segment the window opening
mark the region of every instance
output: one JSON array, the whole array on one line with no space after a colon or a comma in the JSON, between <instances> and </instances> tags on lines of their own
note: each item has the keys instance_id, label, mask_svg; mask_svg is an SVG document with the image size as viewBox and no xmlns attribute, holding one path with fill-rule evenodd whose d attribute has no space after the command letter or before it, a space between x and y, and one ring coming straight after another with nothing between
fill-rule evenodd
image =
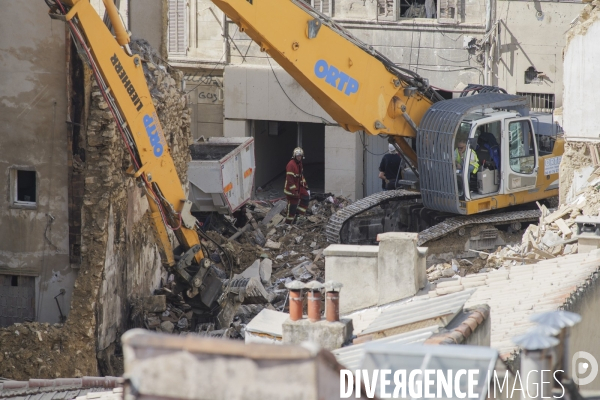
<instances>
[{"instance_id":1,"label":"window opening","mask_svg":"<svg viewBox=\"0 0 600 400\"><path fill-rule=\"evenodd\" d=\"M555 94L539 93L526 93L518 92L517 95L527 97L529 105L531 111L536 112L552 113L555 108Z\"/></svg>"},{"instance_id":2,"label":"window opening","mask_svg":"<svg viewBox=\"0 0 600 400\"><path fill-rule=\"evenodd\" d=\"M21 202L34 203L36 200L36 171L31 171L17 170L17 180L16 184L17 188L16 193L16 201Z\"/></svg>"}]
</instances>

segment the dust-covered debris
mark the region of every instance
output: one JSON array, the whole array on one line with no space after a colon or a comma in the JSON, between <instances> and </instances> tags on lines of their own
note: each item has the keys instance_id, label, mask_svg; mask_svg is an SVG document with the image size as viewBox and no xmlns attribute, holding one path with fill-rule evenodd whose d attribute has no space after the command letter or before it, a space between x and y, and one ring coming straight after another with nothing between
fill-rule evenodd
<instances>
[{"instance_id":1,"label":"dust-covered debris","mask_svg":"<svg viewBox=\"0 0 600 400\"><path fill-rule=\"evenodd\" d=\"M327 195L317 195L309 204L307 214L294 225L284 224L285 201L280 201L273 203L261 201L250 202L243 213L247 222L235 234L228 237L214 231L206 232L211 241L202 240L203 245L213 263L212 269L222 282L223 294L217 307L212 310L204 310L196 306L193 299L187 299L179 288L174 275L170 275L155 292L155 298L147 298L135 304L132 314L146 329L177 334L194 334L204 336L244 339L244 330L247 323L264 308L285 311L287 307L287 290L284 283L294 280L306 282L314 280L324 282L324 259L321 254L328 245L325 235L325 226L331 215L349 204L348 200ZM167 305L163 311L160 307L165 301Z\"/></svg>"},{"instance_id":2,"label":"dust-covered debris","mask_svg":"<svg viewBox=\"0 0 600 400\"><path fill-rule=\"evenodd\" d=\"M488 255L486 267L495 268L523 263L527 264L536 263L545 259L551 259L559 256L577 253L577 231L576 218L582 215L587 216L598 216L600 201L600 168L597 168L588 179L589 185L577 194L570 203L562 205L552 212L542 205L540 207L542 214L539 225L530 225L525 231L520 245L503 247Z\"/></svg>"}]
</instances>

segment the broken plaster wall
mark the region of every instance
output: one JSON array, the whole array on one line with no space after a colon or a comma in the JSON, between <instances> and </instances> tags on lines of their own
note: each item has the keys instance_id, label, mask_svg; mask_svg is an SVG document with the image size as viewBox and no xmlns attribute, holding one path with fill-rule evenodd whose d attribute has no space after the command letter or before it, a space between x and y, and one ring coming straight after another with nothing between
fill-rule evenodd
<instances>
[{"instance_id":1,"label":"broken plaster wall","mask_svg":"<svg viewBox=\"0 0 600 400\"><path fill-rule=\"evenodd\" d=\"M129 327L130 309L137 298L150 295L158 285L163 274L145 198L136 184L125 172L130 164L130 158L106 104L96 84L90 81L86 84L89 105L83 137L86 159L83 168L85 187L82 211L82 231L81 266L75 285L69 317L64 325L33 323L19 324L0 330L0 376L11 379L72 377L122 374L122 359L120 355L120 336ZM190 115L185 94L180 91L182 74L159 65L159 58L149 52L147 45L131 44L133 52L141 52L146 76L180 179L185 180L189 158L190 130Z\"/></svg>"},{"instance_id":2,"label":"broken plaster wall","mask_svg":"<svg viewBox=\"0 0 600 400\"><path fill-rule=\"evenodd\" d=\"M600 50L597 45L597 39L600 34L600 3L596 0L583 9L575 26L567 32L566 39L567 44L564 55L564 88L563 125L566 140L565 151L561 161L560 172L560 197L561 203L568 202L583 188L589 183L588 178L595 168L598 160L594 164L595 153L599 151L600 137L600 116L597 111L596 95L600 89L598 81L592 78L600 74Z\"/></svg>"}]
</instances>

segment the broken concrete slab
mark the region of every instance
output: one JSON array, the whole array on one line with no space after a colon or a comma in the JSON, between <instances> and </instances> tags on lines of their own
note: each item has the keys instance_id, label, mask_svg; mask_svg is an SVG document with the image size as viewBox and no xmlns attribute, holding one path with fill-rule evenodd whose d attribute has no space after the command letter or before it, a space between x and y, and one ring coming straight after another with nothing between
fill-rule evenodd
<instances>
[{"instance_id":1,"label":"broken concrete slab","mask_svg":"<svg viewBox=\"0 0 600 400\"><path fill-rule=\"evenodd\" d=\"M272 260L268 259L269 258L264 258L262 261L261 259L259 271L261 281L266 284L270 282L271 277L273 268L272 266L273 264Z\"/></svg>"},{"instance_id":2,"label":"broken concrete slab","mask_svg":"<svg viewBox=\"0 0 600 400\"><path fill-rule=\"evenodd\" d=\"M281 344L283 335L283 323L289 318L289 314L268 309L264 309L254 318L248 324L245 329L245 343L262 343Z\"/></svg>"},{"instance_id":3,"label":"broken concrete slab","mask_svg":"<svg viewBox=\"0 0 600 400\"><path fill-rule=\"evenodd\" d=\"M281 243L273 241L274 240L268 239L264 247L271 249L275 249L276 250L281 248Z\"/></svg>"},{"instance_id":4,"label":"broken concrete slab","mask_svg":"<svg viewBox=\"0 0 600 400\"><path fill-rule=\"evenodd\" d=\"M261 259L256 259L253 264L247 268L240 274L238 274L234 275L233 279L248 278L256 277L260 277L260 267Z\"/></svg>"},{"instance_id":5,"label":"broken concrete slab","mask_svg":"<svg viewBox=\"0 0 600 400\"><path fill-rule=\"evenodd\" d=\"M153 313L161 313L167 310L167 301L165 295L155 295L153 296L144 297L142 301L143 303L142 307L145 311Z\"/></svg>"},{"instance_id":6,"label":"broken concrete slab","mask_svg":"<svg viewBox=\"0 0 600 400\"><path fill-rule=\"evenodd\" d=\"M287 202L283 200L280 200L272 207L266 215L264 219L259 223L262 225L266 225L264 226L270 225L270 223L274 218L275 216L280 214L285 208L287 204ZM280 222L283 218L283 217L278 221ZM278 223L276 223L272 225L276 225Z\"/></svg>"}]
</instances>

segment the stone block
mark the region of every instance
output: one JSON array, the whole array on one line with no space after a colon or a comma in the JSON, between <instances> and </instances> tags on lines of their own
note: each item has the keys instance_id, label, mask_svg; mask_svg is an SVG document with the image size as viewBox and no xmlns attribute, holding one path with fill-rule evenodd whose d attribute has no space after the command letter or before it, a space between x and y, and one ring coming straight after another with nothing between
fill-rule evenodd
<instances>
[{"instance_id":1,"label":"stone block","mask_svg":"<svg viewBox=\"0 0 600 400\"><path fill-rule=\"evenodd\" d=\"M378 301L378 277L377 266L378 246L339 245L331 245L322 252L325 257L325 281L333 280L344 284L340 296L340 313L343 314L376 305Z\"/></svg>"},{"instance_id":2,"label":"stone block","mask_svg":"<svg viewBox=\"0 0 600 400\"><path fill-rule=\"evenodd\" d=\"M581 234L578 238L578 247L577 252L580 254L584 253L588 253L593 250L600 248L600 236L596 236L592 234L586 234Z\"/></svg>"},{"instance_id":3,"label":"stone block","mask_svg":"<svg viewBox=\"0 0 600 400\"><path fill-rule=\"evenodd\" d=\"M143 307L145 311L150 312L158 312L162 313L162 312L166 311L167 306L166 299L166 295L157 295L153 296L143 297Z\"/></svg>"},{"instance_id":4,"label":"stone block","mask_svg":"<svg viewBox=\"0 0 600 400\"><path fill-rule=\"evenodd\" d=\"M378 281L379 293L378 304L385 304L415 295L420 288L424 287L425 283L426 266L425 264L427 249L417 247L418 236L416 233L396 232L390 232L378 235L379 246L378 261Z\"/></svg>"},{"instance_id":5,"label":"stone block","mask_svg":"<svg viewBox=\"0 0 600 400\"><path fill-rule=\"evenodd\" d=\"M342 347L343 344L351 341L352 337L353 327L351 319L342 319L338 322L330 322L323 320L314 323L305 318L297 321L286 320L283 324L283 344L299 344L306 341L314 342L318 344L323 348L331 351Z\"/></svg>"}]
</instances>

